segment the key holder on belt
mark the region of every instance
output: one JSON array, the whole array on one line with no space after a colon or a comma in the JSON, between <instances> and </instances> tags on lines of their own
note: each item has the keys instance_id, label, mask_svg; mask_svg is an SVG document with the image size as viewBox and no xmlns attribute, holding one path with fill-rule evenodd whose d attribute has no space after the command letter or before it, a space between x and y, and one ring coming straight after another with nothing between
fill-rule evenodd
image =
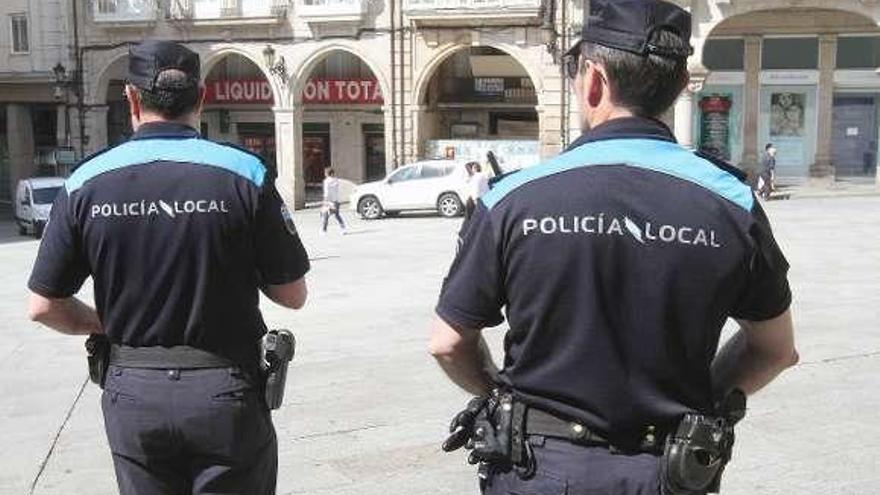
<instances>
[{"instance_id":1,"label":"key holder on belt","mask_svg":"<svg viewBox=\"0 0 880 495\"><path fill-rule=\"evenodd\" d=\"M90 334L85 343L85 347L87 354L89 377L91 381L103 389L104 383L109 365L111 343L105 334Z\"/></svg>"},{"instance_id":2,"label":"key holder on belt","mask_svg":"<svg viewBox=\"0 0 880 495\"><path fill-rule=\"evenodd\" d=\"M295 354L295 337L288 329L269 330L263 340L263 352L262 367L265 377L265 398L267 406L272 410L279 408L283 401L288 367Z\"/></svg>"}]
</instances>

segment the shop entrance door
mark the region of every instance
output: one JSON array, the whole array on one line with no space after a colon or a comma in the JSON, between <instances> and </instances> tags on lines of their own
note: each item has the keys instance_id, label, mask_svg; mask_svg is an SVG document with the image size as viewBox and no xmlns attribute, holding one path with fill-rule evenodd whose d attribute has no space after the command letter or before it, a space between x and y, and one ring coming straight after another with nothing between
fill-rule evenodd
<instances>
[{"instance_id":1,"label":"shop entrance door","mask_svg":"<svg viewBox=\"0 0 880 495\"><path fill-rule=\"evenodd\" d=\"M385 152L384 125L380 124L365 124L363 129L364 135L365 159L365 181L372 181L379 180L385 177L386 173Z\"/></svg>"},{"instance_id":2,"label":"shop entrance door","mask_svg":"<svg viewBox=\"0 0 880 495\"><path fill-rule=\"evenodd\" d=\"M876 172L878 143L877 115L876 98L872 96L835 96L834 101L833 148L833 162L836 169L836 175L840 177L874 177Z\"/></svg>"},{"instance_id":3,"label":"shop entrance door","mask_svg":"<svg viewBox=\"0 0 880 495\"><path fill-rule=\"evenodd\" d=\"M239 139L239 144L246 149L262 157L267 166L274 170L276 167L276 152L275 129L274 124L254 123L238 123L237 127Z\"/></svg>"},{"instance_id":4,"label":"shop entrance door","mask_svg":"<svg viewBox=\"0 0 880 495\"><path fill-rule=\"evenodd\" d=\"M303 126L303 170L305 177L306 186L319 187L324 179L324 169L331 166L330 130L329 124L315 123L305 123Z\"/></svg>"}]
</instances>

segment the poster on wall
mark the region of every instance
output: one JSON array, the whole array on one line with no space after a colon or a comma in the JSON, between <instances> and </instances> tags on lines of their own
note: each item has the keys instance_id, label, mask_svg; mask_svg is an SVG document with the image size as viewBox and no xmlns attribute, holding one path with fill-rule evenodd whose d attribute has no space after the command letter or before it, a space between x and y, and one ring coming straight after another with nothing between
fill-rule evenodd
<instances>
[{"instance_id":1,"label":"poster on wall","mask_svg":"<svg viewBox=\"0 0 880 495\"><path fill-rule=\"evenodd\" d=\"M777 149L777 166L800 166L804 160L806 131L806 117L807 93L783 92L771 93L770 104L770 112L769 133L770 139Z\"/></svg>"},{"instance_id":2,"label":"poster on wall","mask_svg":"<svg viewBox=\"0 0 880 495\"><path fill-rule=\"evenodd\" d=\"M770 136L774 138L779 137L804 137L805 126L806 93L796 93L786 92L784 93L772 93L771 100Z\"/></svg>"},{"instance_id":3,"label":"poster on wall","mask_svg":"<svg viewBox=\"0 0 880 495\"><path fill-rule=\"evenodd\" d=\"M726 160L731 160L730 131L730 112L733 105L731 95L712 94L701 99L699 105L701 111L700 128L700 150Z\"/></svg>"},{"instance_id":4,"label":"poster on wall","mask_svg":"<svg viewBox=\"0 0 880 495\"><path fill-rule=\"evenodd\" d=\"M535 140L478 140L456 139L445 139L443 140L428 140L425 144L425 154L427 159L440 159L473 160L485 164L488 151L492 151L496 156L503 171L508 172L535 165L540 162L540 142Z\"/></svg>"}]
</instances>

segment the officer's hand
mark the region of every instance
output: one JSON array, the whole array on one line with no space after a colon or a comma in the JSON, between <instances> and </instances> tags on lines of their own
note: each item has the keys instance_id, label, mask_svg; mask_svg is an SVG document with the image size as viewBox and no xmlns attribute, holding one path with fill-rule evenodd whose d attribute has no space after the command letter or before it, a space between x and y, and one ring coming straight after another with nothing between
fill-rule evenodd
<instances>
[{"instance_id":1,"label":"officer's hand","mask_svg":"<svg viewBox=\"0 0 880 495\"><path fill-rule=\"evenodd\" d=\"M474 421L478 414L485 406L488 399L485 397L479 397L471 399L465 410L458 413L451 422L449 429L451 434L442 445L442 449L446 452L450 452L458 449L464 446L472 436Z\"/></svg>"}]
</instances>

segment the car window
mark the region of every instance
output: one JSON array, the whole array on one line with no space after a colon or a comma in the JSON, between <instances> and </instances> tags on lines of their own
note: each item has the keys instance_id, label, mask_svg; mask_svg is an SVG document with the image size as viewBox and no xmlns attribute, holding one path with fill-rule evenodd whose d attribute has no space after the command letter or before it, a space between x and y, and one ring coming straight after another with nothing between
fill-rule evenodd
<instances>
[{"instance_id":1,"label":"car window","mask_svg":"<svg viewBox=\"0 0 880 495\"><path fill-rule=\"evenodd\" d=\"M401 168L389 177L389 183L396 183L400 182L407 181L419 178L420 174L420 167L416 166L411 166L409 167Z\"/></svg>"},{"instance_id":2,"label":"car window","mask_svg":"<svg viewBox=\"0 0 880 495\"><path fill-rule=\"evenodd\" d=\"M436 165L433 164L429 165L423 165L421 173L421 177L425 179L436 178L442 177L448 175L448 171L446 166L440 165Z\"/></svg>"},{"instance_id":3,"label":"car window","mask_svg":"<svg viewBox=\"0 0 880 495\"><path fill-rule=\"evenodd\" d=\"M47 188L39 188L33 190L34 198L33 204L52 204L61 188L59 187L51 187Z\"/></svg>"}]
</instances>

